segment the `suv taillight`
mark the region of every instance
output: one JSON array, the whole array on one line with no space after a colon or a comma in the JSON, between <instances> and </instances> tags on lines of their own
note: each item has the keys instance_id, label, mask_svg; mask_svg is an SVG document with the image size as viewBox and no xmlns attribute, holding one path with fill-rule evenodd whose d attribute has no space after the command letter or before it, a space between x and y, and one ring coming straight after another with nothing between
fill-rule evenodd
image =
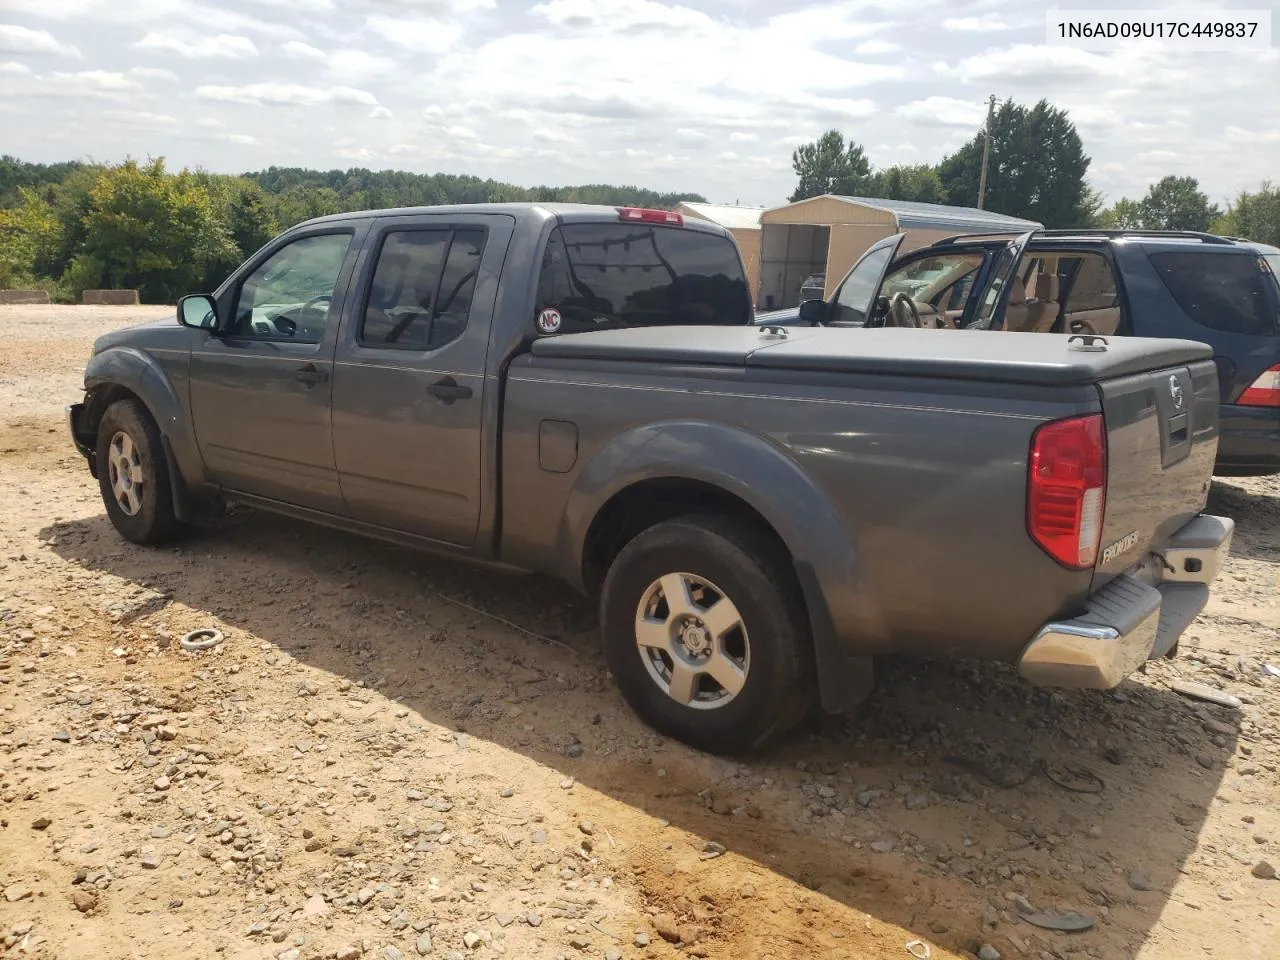
<instances>
[{"instance_id":1,"label":"suv taillight","mask_svg":"<svg viewBox=\"0 0 1280 960\"><path fill-rule=\"evenodd\" d=\"M1028 531L1037 544L1062 565L1074 569L1092 568L1097 556L1104 514L1107 472L1105 424L1101 413L1049 422L1039 427L1033 435L1028 468Z\"/></svg>"},{"instance_id":2,"label":"suv taillight","mask_svg":"<svg viewBox=\"0 0 1280 960\"><path fill-rule=\"evenodd\" d=\"M1244 391L1236 402L1240 405L1249 406L1280 407L1280 363L1270 368L1262 374Z\"/></svg>"}]
</instances>

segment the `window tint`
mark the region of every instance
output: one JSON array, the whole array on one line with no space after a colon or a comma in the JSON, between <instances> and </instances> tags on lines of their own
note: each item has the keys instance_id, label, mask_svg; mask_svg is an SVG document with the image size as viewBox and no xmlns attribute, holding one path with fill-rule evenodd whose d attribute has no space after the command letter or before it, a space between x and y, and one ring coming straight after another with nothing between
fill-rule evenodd
<instances>
[{"instance_id":1,"label":"window tint","mask_svg":"<svg viewBox=\"0 0 1280 960\"><path fill-rule=\"evenodd\" d=\"M728 238L683 228L630 223L606 224L569 224L556 228L550 236L541 269L536 314L553 307L562 315L561 332L653 325L746 325L752 318L751 300L737 248Z\"/></svg>"},{"instance_id":2,"label":"window tint","mask_svg":"<svg viewBox=\"0 0 1280 960\"><path fill-rule=\"evenodd\" d=\"M361 344L420 351L436 349L461 335L466 326L485 235L483 230L441 230L390 231L384 238L359 335Z\"/></svg>"},{"instance_id":3,"label":"window tint","mask_svg":"<svg viewBox=\"0 0 1280 960\"><path fill-rule=\"evenodd\" d=\"M1060 290L1066 290L1064 312L1068 314L1081 311L1112 309L1119 307L1119 297L1115 276L1109 263L1102 255L1088 254L1061 258L1058 264Z\"/></svg>"},{"instance_id":4,"label":"window tint","mask_svg":"<svg viewBox=\"0 0 1280 960\"><path fill-rule=\"evenodd\" d=\"M894 245L887 245L865 255L842 284L835 298L835 308L832 322L844 324L865 324L883 271L895 250Z\"/></svg>"},{"instance_id":5,"label":"window tint","mask_svg":"<svg viewBox=\"0 0 1280 960\"><path fill-rule=\"evenodd\" d=\"M351 233L342 233L306 237L294 241L279 249L255 269L242 284L237 301L235 317L228 335L241 338L282 339L305 343L318 343L323 337L339 275L351 240Z\"/></svg>"},{"instance_id":6,"label":"window tint","mask_svg":"<svg viewBox=\"0 0 1280 960\"><path fill-rule=\"evenodd\" d=\"M1234 333L1275 335L1276 331L1274 309L1262 284L1262 275L1255 257L1247 255L1177 251L1150 254L1150 258L1165 285L1184 312L1200 325Z\"/></svg>"}]
</instances>

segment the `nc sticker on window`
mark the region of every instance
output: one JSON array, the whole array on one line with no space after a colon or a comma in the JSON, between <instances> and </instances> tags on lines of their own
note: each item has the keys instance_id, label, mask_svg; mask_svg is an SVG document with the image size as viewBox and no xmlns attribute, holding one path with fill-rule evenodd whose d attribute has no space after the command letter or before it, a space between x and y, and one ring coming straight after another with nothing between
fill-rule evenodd
<instances>
[{"instance_id":1,"label":"nc sticker on window","mask_svg":"<svg viewBox=\"0 0 1280 960\"><path fill-rule=\"evenodd\" d=\"M539 332L543 334L554 334L560 330L562 323L562 318L560 312L553 308L547 308L540 312L536 321Z\"/></svg>"}]
</instances>

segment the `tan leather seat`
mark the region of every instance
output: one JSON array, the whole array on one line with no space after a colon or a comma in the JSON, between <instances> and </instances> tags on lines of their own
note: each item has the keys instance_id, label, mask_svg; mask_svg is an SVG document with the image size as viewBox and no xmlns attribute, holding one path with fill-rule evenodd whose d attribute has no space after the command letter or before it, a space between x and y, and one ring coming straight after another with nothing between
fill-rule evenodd
<instances>
[{"instance_id":1,"label":"tan leather seat","mask_svg":"<svg viewBox=\"0 0 1280 960\"><path fill-rule=\"evenodd\" d=\"M1028 301L1027 332L1051 332L1059 311L1059 279L1057 275L1041 273L1036 279L1034 299Z\"/></svg>"},{"instance_id":2,"label":"tan leather seat","mask_svg":"<svg viewBox=\"0 0 1280 960\"><path fill-rule=\"evenodd\" d=\"M1006 304L1002 330L1020 332L1025 330L1028 319L1028 307L1025 286L1021 278L1015 276L1009 282L1009 294Z\"/></svg>"}]
</instances>

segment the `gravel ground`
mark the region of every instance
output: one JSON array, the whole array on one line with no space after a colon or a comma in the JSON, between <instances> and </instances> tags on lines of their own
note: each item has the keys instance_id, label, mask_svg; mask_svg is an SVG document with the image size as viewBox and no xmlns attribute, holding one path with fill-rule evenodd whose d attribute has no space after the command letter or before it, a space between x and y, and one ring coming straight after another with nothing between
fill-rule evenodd
<instances>
[{"instance_id":1,"label":"gravel ground","mask_svg":"<svg viewBox=\"0 0 1280 960\"><path fill-rule=\"evenodd\" d=\"M163 308L0 307L0 955L60 958L611 958L889 958L932 958L1280 958L1280 787L1280 682L1263 664L1280 665L1280 484L1275 479L1216 483L1211 505L1239 522L1233 558L1177 661L1157 663L1110 694L1034 691L999 664L886 662L875 695L855 717L824 721L748 764L711 758L651 734L623 705L597 653L592 605L554 583L481 571L286 520L236 510L222 529L167 549L138 549L113 534L86 469L65 438L61 407L78 396L80 369L97 334L170 311ZM1189 699L1170 690L1179 680L1209 684L1244 701L1238 710ZM206 625L223 630L225 641L210 652L184 652L175 638ZM1041 928L1077 913L1090 929L1072 933Z\"/></svg>"}]
</instances>

